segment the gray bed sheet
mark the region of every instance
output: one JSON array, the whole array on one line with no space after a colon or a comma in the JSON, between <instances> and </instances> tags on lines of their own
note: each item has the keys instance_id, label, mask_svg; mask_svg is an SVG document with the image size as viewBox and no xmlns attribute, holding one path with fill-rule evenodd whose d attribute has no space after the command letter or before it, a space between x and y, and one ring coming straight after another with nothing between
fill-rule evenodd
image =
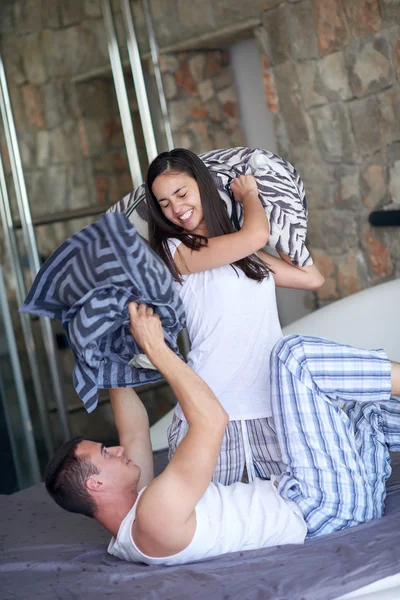
<instances>
[{"instance_id":1,"label":"gray bed sheet","mask_svg":"<svg viewBox=\"0 0 400 600\"><path fill-rule=\"evenodd\" d=\"M162 567L138 565L121 561L107 554L106 549L110 537L94 520L64 512L49 499L42 484L10 496L0 496L1 525L0 536L0 599L5 600L54 600L127 598L131 599L192 600L200 599L243 600L269 599L278 600L330 600L353 590L400 571L400 463L397 457L393 475L389 483L385 518L308 542L303 546L281 546L261 550L232 553L211 560L175 567ZM166 453L156 453L157 472L166 464Z\"/></svg>"}]
</instances>

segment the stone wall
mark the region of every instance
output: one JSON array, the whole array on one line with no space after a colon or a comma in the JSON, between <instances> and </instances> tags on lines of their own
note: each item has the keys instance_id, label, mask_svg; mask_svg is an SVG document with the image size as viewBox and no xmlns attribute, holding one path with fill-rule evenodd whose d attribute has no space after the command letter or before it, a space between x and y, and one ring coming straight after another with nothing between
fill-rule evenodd
<instances>
[{"instance_id":1,"label":"stone wall","mask_svg":"<svg viewBox=\"0 0 400 600\"><path fill-rule=\"evenodd\" d=\"M174 141L175 146L187 148L197 153L205 152L211 149L228 147L245 144L239 121L239 112L232 74L229 64L229 52L218 51L188 52L162 55L160 63Z\"/></svg>"},{"instance_id":2,"label":"stone wall","mask_svg":"<svg viewBox=\"0 0 400 600\"><path fill-rule=\"evenodd\" d=\"M270 2L270 7L262 15L263 25L255 32L264 53L264 78L269 109L274 112L280 152L295 164L305 181L310 209L309 243L316 261L327 278L318 295L322 304L380 282L400 275L400 233L398 228L377 229L368 225L368 215L374 209L400 207L400 3L389 0L353 0L349 3L332 0L306 0L298 2Z\"/></svg>"}]
</instances>

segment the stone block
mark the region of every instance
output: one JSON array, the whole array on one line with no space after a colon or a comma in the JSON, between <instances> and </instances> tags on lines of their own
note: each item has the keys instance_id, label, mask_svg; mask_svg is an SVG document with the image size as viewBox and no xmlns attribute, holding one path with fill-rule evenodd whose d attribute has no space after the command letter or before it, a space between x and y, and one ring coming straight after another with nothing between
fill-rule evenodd
<instances>
[{"instance_id":1,"label":"stone block","mask_svg":"<svg viewBox=\"0 0 400 600\"><path fill-rule=\"evenodd\" d=\"M312 109L311 116L315 129L318 146L325 160L335 162L346 162L350 163L355 161L357 155L356 146L351 127L351 123L347 113L346 106L340 103L335 103Z\"/></svg>"},{"instance_id":2,"label":"stone block","mask_svg":"<svg viewBox=\"0 0 400 600\"><path fill-rule=\"evenodd\" d=\"M204 77L204 73L207 59L206 53L196 53L190 57L188 63L190 72L193 78L196 83L203 81Z\"/></svg>"},{"instance_id":3,"label":"stone block","mask_svg":"<svg viewBox=\"0 0 400 600\"><path fill-rule=\"evenodd\" d=\"M356 38L376 33L382 29L382 20L379 2L379 0L351 0L351 2L345 2L344 7L350 31L355 38Z\"/></svg>"},{"instance_id":4,"label":"stone block","mask_svg":"<svg viewBox=\"0 0 400 600\"><path fill-rule=\"evenodd\" d=\"M48 131L38 131L36 135L36 159L38 167L43 167L47 166L50 162L50 137Z\"/></svg>"},{"instance_id":5,"label":"stone block","mask_svg":"<svg viewBox=\"0 0 400 600\"><path fill-rule=\"evenodd\" d=\"M262 8L266 11L276 7L280 4L282 4L282 0L263 0L263 3Z\"/></svg>"},{"instance_id":6,"label":"stone block","mask_svg":"<svg viewBox=\"0 0 400 600\"><path fill-rule=\"evenodd\" d=\"M74 111L77 117L85 117L103 119L117 113L117 108L114 101L115 93L112 78L106 78L104 79L92 79L77 83L75 87Z\"/></svg>"},{"instance_id":7,"label":"stone block","mask_svg":"<svg viewBox=\"0 0 400 600\"><path fill-rule=\"evenodd\" d=\"M109 60L106 39L104 32L104 26L101 20L87 20L82 22L77 26L73 26L58 30L47 29L42 32L42 48L46 63L48 74L53 77L68 77L89 71L109 64Z\"/></svg>"},{"instance_id":8,"label":"stone block","mask_svg":"<svg viewBox=\"0 0 400 600\"><path fill-rule=\"evenodd\" d=\"M14 15L17 33L21 35L39 32L42 27L42 19L41 0L26 0L22 1L20 0L14 3Z\"/></svg>"},{"instance_id":9,"label":"stone block","mask_svg":"<svg viewBox=\"0 0 400 600\"><path fill-rule=\"evenodd\" d=\"M222 120L222 111L220 103L214 98L213 98L203 104L207 110L208 116L213 122L221 122Z\"/></svg>"},{"instance_id":10,"label":"stone block","mask_svg":"<svg viewBox=\"0 0 400 600\"><path fill-rule=\"evenodd\" d=\"M382 92L377 95L385 138L387 144L400 140L400 85L396 85L391 88Z\"/></svg>"},{"instance_id":11,"label":"stone block","mask_svg":"<svg viewBox=\"0 0 400 600\"><path fill-rule=\"evenodd\" d=\"M0 41L0 47L4 62L4 65L8 79L14 82L14 84L18 85L26 83L26 75L24 70L22 57L21 38L14 35L6 35Z\"/></svg>"},{"instance_id":12,"label":"stone block","mask_svg":"<svg viewBox=\"0 0 400 600\"><path fill-rule=\"evenodd\" d=\"M300 174L303 180L310 211L325 209L329 207L334 207L335 201L337 197L337 189L338 185L334 165L325 163L321 158L317 148L313 147L311 143L298 146L292 153L291 160Z\"/></svg>"},{"instance_id":13,"label":"stone block","mask_svg":"<svg viewBox=\"0 0 400 600\"><path fill-rule=\"evenodd\" d=\"M267 31L263 25L254 29L254 37L259 50L260 54L264 55L270 58L271 54L270 42Z\"/></svg>"},{"instance_id":14,"label":"stone block","mask_svg":"<svg viewBox=\"0 0 400 600\"><path fill-rule=\"evenodd\" d=\"M389 191L391 200L400 206L400 159L391 164L389 168Z\"/></svg>"},{"instance_id":15,"label":"stone block","mask_svg":"<svg viewBox=\"0 0 400 600\"><path fill-rule=\"evenodd\" d=\"M261 11L266 7L267 0L260 0L243 2L243 0L218 0L218 2L212 2L212 6L215 14L215 23L217 27L223 27L227 25L227 23L232 24L254 17L259 17Z\"/></svg>"},{"instance_id":16,"label":"stone block","mask_svg":"<svg viewBox=\"0 0 400 600\"><path fill-rule=\"evenodd\" d=\"M106 151L107 147L105 138L104 138L101 126L97 120L85 119L80 119L78 123L78 131L79 135L81 152L84 157L89 157L94 156Z\"/></svg>"},{"instance_id":17,"label":"stone block","mask_svg":"<svg viewBox=\"0 0 400 600\"><path fill-rule=\"evenodd\" d=\"M290 29L288 25L288 18L289 14L286 5L279 5L278 7L262 14L262 21L268 36L270 53L268 57L274 65L278 65L288 60L291 56L291 44Z\"/></svg>"},{"instance_id":18,"label":"stone block","mask_svg":"<svg viewBox=\"0 0 400 600\"><path fill-rule=\"evenodd\" d=\"M400 0L381 0L381 4L383 12L384 19L386 23L390 25L394 23L400 23Z\"/></svg>"},{"instance_id":19,"label":"stone block","mask_svg":"<svg viewBox=\"0 0 400 600\"><path fill-rule=\"evenodd\" d=\"M279 101L277 92L275 79L273 69L269 67L269 61L264 55L262 58L262 76L266 100L267 107L270 112L275 113L279 111Z\"/></svg>"},{"instance_id":20,"label":"stone block","mask_svg":"<svg viewBox=\"0 0 400 600\"><path fill-rule=\"evenodd\" d=\"M226 119L229 125L237 123L239 116L236 93L233 87L230 87L218 93L217 97L220 102L222 107L223 117L224 121Z\"/></svg>"},{"instance_id":21,"label":"stone block","mask_svg":"<svg viewBox=\"0 0 400 600\"><path fill-rule=\"evenodd\" d=\"M65 130L64 126L53 129L49 132L50 142L50 162L53 164L64 164L73 161L76 157L73 151L70 138Z\"/></svg>"},{"instance_id":22,"label":"stone block","mask_svg":"<svg viewBox=\"0 0 400 600\"><path fill-rule=\"evenodd\" d=\"M205 103L206 102L211 99L214 95L214 89L212 80L206 80L198 84L198 86L197 86L201 101Z\"/></svg>"},{"instance_id":23,"label":"stone block","mask_svg":"<svg viewBox=\"0 0 400 600\"><path fill-rule=\"evenodd\" d=\"M178 90L178 88L175 79L173 75L169 73L165 73L162 79L163 81L163 85L165 96L167 100L171 100L175 98L177 94Z\"/></svg>"},{"instance_id":24,"label":"stone block","mask_svg":"<svg viewBox=\"0 0 400 600\"><path fill-rule=\"evenodd\" d=\"M177 56L172 54L161 54L159 58L159 64L161 73L165 73L167 72L174 73L178 70L180 65Z\"/></svg>"},{"instance_id":25,"label":"stone block","mask_svg":"<svg viewBox=\"0 0 400 600\"><path fill-rule=\"evenodd\" d=\"M212 3L203 1L204 2L189 2L186 0L177 0L177 19L181 25L181 31L186 39L191 35L207 32L215 28L215 21Z\"/></svg>"},{"instance_id":26,"label":"stone block","mask_svg":"<svg viewBox=\"0 0 400 600\"><path fill-rule=\"evenodd\" d=\"M368 97L349 103L349 113L358 151L363 156L367 156L380 149L383 143L383 138L380 124L380 115L379 104L377 98L373 96Z\"/></svg>"},{"instance_id":27,"label":"stone block","mask_svg":"<svg viewBox=\"0 0 400 600\"><path fill-rule=\"evenodd\" d=\"M319 51L322 55L329 54L344 47L348 43L349 35L345 18L340 0L314 0L313 4L314 16L317 34Z\"/></svg>"},{"instance_id":28,"label":"stone block","mask_svg":"<svg viewBox=\"0 0 400 600\"><path fill-rule=\"evenodd\" d=\"M291 145L288 136L286 124L281 112L277 112L272 114L273 120L273 126L275 134L276 140L277 153L284 158L290 160L290 151ZM274 151L273 147L269 148Z\"/></svg>"},{"instance_id":29,"label":"stone block","mask_svg":"<svg viewBox=\"0 0 400 600\"><path fill-rule=\"evenodd\" d=\"M46 183L43 171L37 170L25 170L24 174L25 178L27 192L33 217L49 212L49 207L51 204L51 198L44 194L45 184Z\"/></svg>"},{"instance_id":30,"label":"stone block","mask_svg":"<svg viewBox=\"0 0 400 600\"><path fill-rule=\"evenodd\" d=\"M361 290L362 286L362 280L366 281L366 275L365 262L360 251L355 249L353 249L344 256L338 265L337 274L338 286L341 297L346 297ZM360 267L364 269L362 279L359 273Z\"/></svg>"},{"instance_id":31,"label":"stone block","mask_svg":"<svg viewBox=\"0 0 400 600\"><path fill-rule=\"evenodd\" d=\"M323 92L323 87L321 84L319 77L319 62L316 61L299 62L296 67L304 104L307 109L311 107L326 104L327 100Z\"/></svg>"},{"instance_id":32,"label":"stone block","mask_svg":"<svg viewBox=\"0 0 400 600\"><path fill-rule=\"evenodd\" d=\"M45 170L44 185L40 192L42 199L43 208L42 213L52 211L62 211L68 208L67 202L68 190L68 167L65 165L53 165L55 166L50 166Z\"/></svg>"},{"instance_id":33,"label":"stone block","mask_svg":"<svg viewBox=\"0 0 400 600\"><path fill-rule=\"evenodd\" d=\"M14 10L14 5L10 2L3 3L0 7L0 35L8 35L14 33L15 29Z\"/></svg>"},{"instance_id":34,"label":"stone block","mask_svg":"<svg viewBox=\"0 0 400 600\"><path fill-rule=\"evenodd\" d=\"M39 87L35 85L27 84L21 87L22 98L28 123L32 129L44 129L45 125L42 100Z\"/></svg>"},{"instance_id":35,"label":"stone block","mask_svg":"<svg viewBox=\"0 0 400 600\"><path fill-rule=\"evenodd\" d=\"M346 252L351 248L355 248L358 244L359 239L356 219L353 212L340 208L342 209L316 210L310 210L307 236L311 247L325 250L329 253L342 253Z\"/></svg>"},{"instance_id":36,"label":"stone block","mask_svg":"<svg viewBox=\"0 0 400 600\"><path fill-rule=\"evenodd\" d=\"M187 126L187 130L191 132L193 136L194 142L194 146L193 151L198 154L212 149L213 147L212 140L210 136L210 133L206 124L204 121L192 121Z\"/></svg>"},{"instance_id":37,"label":"stone block","mask_svg":"<svg viewBox=\"0 0 400 600\"><path fill-rule=\"evenodd\" d=\"M338 298L339 294L337 289L336 270L335 264L332 258L324 252L319 250L313 249L312 254L314 262L325 278L324 284L316 292L320 300L333 300Z\"/></svg>"},{"instance_id":38,"label":"stone block","mask_svg":"<svg viewBox=\"0 0 400 600\"><path fill-rule=\"evenodd\" d=\"M224 65L223 60L224 56L223 53L216 51L218 52L210 52L206 54L206 62L204 76L206 78L213 78L218 76L221 72Z\"/></svg>"},{"instance_id":39,"label":"stone block","mask_svg":"<svg viewBox=\"0 0 400 600\"><path fill-rule=\"evenodd\" d=\"M387 29L383 33L388 41L391 50L392 62L395 73L397 80L400 80L400 26L396 26Z\"/></svg>"},{"instance_id":40,"label":"stone block","mask_svg":"<svg viewBox=\"0 0 400 600\"><path fill-rule=\"evenodd\" d=\"M63 26L68 26L73 25L78 23L82 20L83 16L83 4L82 0L59 0L60 5L61 19Z\"/></svg>"},{"instance_id":41,"label":"stone block","mask_svg":"<svg viewBox=\"0 0 400 600\"><path fill-rule=\"evenodd\" d=\"M42 0L42 16L43 28L57 29L57 28L61 27L61 21L60 8L58 3L53 0Z\"/></svg>"},{"instance_id":42,"label":"stone block","mask_svg":"<svg viewBox=\"0 0 400 600\"><path fill-rule=\"evenodd\" d=\"M346 61L349 72L349 82L354 95L360 97L385 88L392 84L394 80L394 75L390 57L390 51L388 43L386 39L380 36L373 39L360 40L351 46L350 46L346 54Z\"/></svg>"},{"instance_id":43,"label":"stone block","mask_svg":"<svg viewBox=\"0 0 400 600\"><path fill-rule=\"evenodd\" d=\"M349 85L347 70L345 64L345 60L343 52L337 52L324 57L319 64L319 75L324 94L330 101L343 100L349 100L352 96L352 92Z\"/></svg>"},{"instance_id":44,"label":"stone block","mask_svg":"<svg viewBox=\"0 0 400 600\"><path fill-rule=\"evenodd\" d=\"M387 177L386 172L386 168L383 163L383 159L379 160L379 155L370 160L362 169L360 182L361 186L361 191L363 203L367 208L372 209L380 205L386 197L386 193L387 185L386 181Z\"/></svg>"},{"instance_id":45,"label":"stone block","mask_svg":"<svg viewBox=\"0 0 400 600\"><path fill-rule=\"evenodd\" d=\"M98 18L102 17L102 15L101 0L84 0L83 10L85 15L91 18Z\"/></svg>"},{"instance_id":46,"label":"stone block","mask_svg":"<svg viewBox=\"0 0 400 600\"><path fill-rule=\"evenodd\" d=\"M34 33L36 34L29 35L19 38L20 43L22 47L21 49L23 66L28 82L35 84L43 84L47 79L40 34Z\"/></svg>"},{"instance_id":47,"label":"stone block","mask_svg":"<svg viewBox=\"0 0 400 600\"><path fill-rule=\"evenodd\" d=\"M290 142L295 144L308 141L309 137L309 133L302 106L300 89L296 69L294 64L288 62L280 65L274 70L276 86L278 94L280 110L285 121L288 135Z\"/></svg>"},{"instance_id":48,"label":"stone block","mask_svg":"<svg viewBox=\"0 0 400 600\"><path fill-rule=\"evenodd\" d=\"M358 165L349 165L341 164L337 170L338 186L338 192L336 200L336 205L349 209L358 210L360 205L360 175Z\"/></svg>"},{"instance_id":49,"label":"stone block","mask_svg":"<svg viewBox=\"0 0 400 600\"><path fill-rule=\"evenodd\" d=\"M43 105L46 125L49 129L51 129L61 124L68 116L70 112L67 102L64 85L61 81L55 81L42 86Z\"/></svg>"},{"instance_id":50,"label":"stone block","mask_svg":"<svg viewBox=\"0 0 400 600\"><path fill-rule=\"evenodd\" d=\"M194 146L194 142L193 138L190 133L190 132L185 131L183 132L177 132L174 138L175 140L176 146L179 147L192 150Z\"/></svg>"},{"instance_id":51,"label":"stone block","mask_svg":"<svg viewBox=\"0 0 400 600\"><path fill-rule=\"evenodd\" d=\"M172 129L176 130L183 126L189 117L191 110L199 106L199 100L193 97L188 98L183 100L174 100L168 103L168 111Z\"/></svg>"},{"instance_id":52,"label":"stone block","mask_svg":"<svg viewBox=\"0 0 400 600\"><path fill-rule=\"evenodd\" d=\"M188 64L184 62L180 67L174 74L176 84L178 87L183 89L185 93L194 96L198 95L196 84L190 72Z\"/></svg>"},{"instance_id":53,"label":"stone block","mask_svg":"<svg viewBox=\"0 0 400 600\"><path fill-rule=\"evenodd\" d=\"M232 86L234 82L233 77L232 70L228 67L224 67L218 75L212 78L213 85L215 90L219 91Z\"/></svg>"},{"instance_id":54,"label":"stone block","mask_svg":"<svg viewBox=\"0 0 400 600\"><path fill-rule=\"evenodd\" d=\"M19 146L21 157L22 163L25 168L30 168L35 166L36 150L35 135L27 131L19 132L18 139Z\"/></svg>"},{"instance_id":55,"label":"stone block","mask_svg":"<svg viewBox=\"0 0 400 600\"><path fill-rule=\"evenodd\" d=\"M363 227L361 240L367 253L367 257L373 273L378 279L386 278L391 275L393 271L393 267L388 246L384 241L384 233L373 229L368 225Z\"/></svg>"},{"instance_id":56,"label":"stone block","mask_svg":"<svg viewBox=\"0 0 400 600\"><path fill-rule=\"evenodd\" d=\"M156 38L160 47L174 43L177 39L181 40L186 38L185 32L182 32L182 27L178 15L177 0L150 0L150 8L153 20Z\"/></svg>"},{"instance_id":57,"label":"stone block","mask_svg":"<svg viewBox=\"0 0 400 600\"><path fill-rule=\"evenodd\" d=\"M306 1L296 4L289 9L288 20L291 42L291 52L294 59L299 60L305 60L318 58L318 46L312 9L312 0L306 0Z\"/></svg>"}]
</instances>

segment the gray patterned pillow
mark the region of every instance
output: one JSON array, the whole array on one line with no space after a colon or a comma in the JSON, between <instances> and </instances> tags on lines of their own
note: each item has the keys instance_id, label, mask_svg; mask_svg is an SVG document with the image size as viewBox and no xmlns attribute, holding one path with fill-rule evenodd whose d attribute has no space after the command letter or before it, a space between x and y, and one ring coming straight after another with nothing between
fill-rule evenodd
<instances>
[{"instance_id":1,"label":"gray patterned pillow","mask_svg":"<svg viewBox=\"0 0 400 600\"><path fill-rule=\"evenodd\" d=\"M260 198L270 222L269 246L288 255L294 264L301 266L311 265L313 261L305 245L308 213L304 185L299 175L292 165L282 158L266 150L240 147L228 149L210 151L199 155L213 176L220 194L226 205L229 214L235 226L239 228L243 220L243 207L235 202L229 186L234 177L244 174L253 174L257 182ZM147 212L143 184L108 210L112 212L124 212L142 236L148 240Z\"/></svg>"}]
</instances>

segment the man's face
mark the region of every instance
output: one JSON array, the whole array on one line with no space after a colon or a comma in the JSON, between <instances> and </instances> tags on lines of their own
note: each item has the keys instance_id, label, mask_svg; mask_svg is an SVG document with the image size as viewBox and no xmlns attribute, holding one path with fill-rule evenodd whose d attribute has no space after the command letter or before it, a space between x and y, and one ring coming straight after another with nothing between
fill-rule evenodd
<instances>
[{"instance_id":1,"label":"man's face","mask_svg":"<svg viewBox=\"0 0 400 600\"><path fill-rule=\"evenodd\" d=\"M100 443L84 440L78 446L76 453L77 456L87 456L100 472L99 474L93 476L93 480L101 482L103 489L116 490L132 489L133 486L137 485L140 475L140 468L127 458L125 454L123 446L106 447Z\"/></svg>"}]
</instances>

